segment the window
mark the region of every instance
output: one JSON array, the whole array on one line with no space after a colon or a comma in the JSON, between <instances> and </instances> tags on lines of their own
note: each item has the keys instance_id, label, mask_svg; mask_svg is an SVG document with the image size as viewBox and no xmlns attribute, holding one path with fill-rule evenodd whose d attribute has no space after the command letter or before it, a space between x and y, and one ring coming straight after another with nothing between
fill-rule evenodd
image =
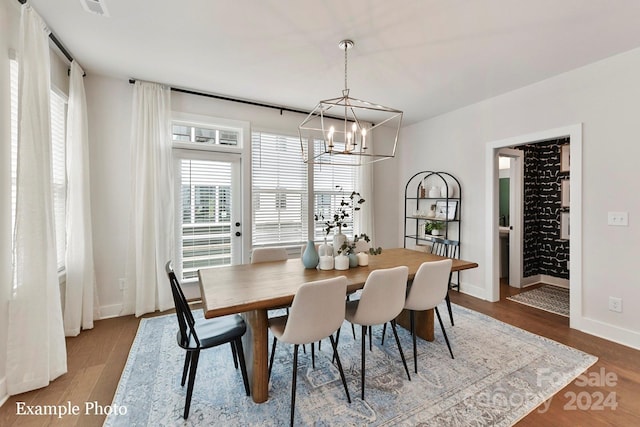
<instances>
[{"instance_id":1,"label":"window","mask_svg":"<svg viewBox=\"0 0 640 427\"><path fill-rule=\"evenodd\" d=\"M10 86L11 98L10 102L11 116L11 215L12 221L11 225L12 235L15 228L15 221L17 197L17 164L18 130L18 64L16 60L10 60Z\"/></svg>"},{"instance_id":2,"label":"window","mask_svg":"<svg viewBox=\"0 0 640 427\"><path fill-rule=\"evenodd\" d=\"M189 280L197 278L197 269L204 267L231 265L231 163L206 160L180 159L180 186L182 219L181 242L182 276L183 280Z\"/></svg>"},{"instance_id":3,"label":"window","mask_svg":"<svg viewBox=\"0 0 640 427\"><path fill-rule=\"evenodd\" d=\"M66 99L53 90L50 94L51 138L52 184L54 217L55 225L57 266L59 273L65 270L66 235L66 193L67 189L66 180ZM17 183L18 121L18 62L10 59L11 111L11 159L12 209L12 230L15 226Z\"/></svg>"},{"instance_id":4,"label":"window","mask_svg":"<svg viewBox=\"0 0 640 427\"><path fill-rule=\"evenodd\" d=\"M56 245L57 263L58 271L63 271L65 267L66 237L66 194L67 190L66 179L66 100L54 91L51 91L51 119L52 167L54 212L56 240Z\"/></svg>"},{"instance_id":5,"label":"window","mask_svg":"<svg viewBox=\"0 0 640 427\"><path fill-rule=\"evenodd\" d=\"M314 228L314 239L321 240L326 236L325 225L325 221L333 219L333 214L340 205L343 197L347 200L353 191L357 191L358 168L353 166L314 164L314 214L324 216L325 220L316 221ZM342 230L343 234L353 237L353 216L347 222L348 226Z\"/></svg>"},{"instance_id":6,"label":"window","mask_svg":"<svg viewBox=\"0 0 640 427\"><path fill-rule=\"evenodd\" d=\"M182 142L199 144L204 145L215 145L238 146L240 139L240 132L237 130L211 126L196 126L186 123L174 122L172 127L173 139L174 142Z\"/></svg>"},{"instance_id":7,"label":"window","mask_svg":"<svg viewBox=\"0 0 640 427\"><path fill-rule=\"evenodd\" d=\"M252 138L252 246L298 245L307 240L307 223L308 201L306 165L301 160L299 138L263 132L253 132Z\"/></svg>"}]
</instances>

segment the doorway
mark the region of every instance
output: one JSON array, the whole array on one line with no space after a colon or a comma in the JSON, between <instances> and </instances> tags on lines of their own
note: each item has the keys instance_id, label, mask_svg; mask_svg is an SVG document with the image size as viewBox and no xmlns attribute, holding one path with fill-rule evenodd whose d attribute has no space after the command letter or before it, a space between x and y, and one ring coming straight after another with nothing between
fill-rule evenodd
<instances>
[{"instance_id":1,"label":"doorway","mask_svg":"<svg viewBox=\"0 0 640 427\"><path fill-rule=\"evenodd\" d=\"M176 273L180 275L182 283L197 282L197 271L201 268L233 265L242 263L242 246L240 172L240 157L235 155L189 150L175 150L176 170L176 245Z\"/></svg>"},{"instance_id":2,"label":"doorway","mask_svg":"<svg viewBox=\"0 0 640 427\"><path fill-rule=\"evenodd\" d=\"M486 228L488 233L486 253L486 280L488 284L489 301L498 301L500 297L499 228L499 208L498 161L500 149L567 137L570 138L570 171L571 175L570 190L571 197L570 206L571 241L569 257L569 268L571 272L570 288L570 326L576 328L582 316L581 293L581 267L582 263L581 242L582 227L581 222L581 185L582 137L581 124L580 124L494 141L487 144L486 169L486 190L487 197Z\"/></svg>"},{"instance_id":3,"label":"doorway","mask_svg":"<svg viewBox=\"0 0 640 427\"><path fill-rule=\"evenodd\" d=\"M498 150L499 164L499 204L498 229L500 245L500 278L507 281L509 286L517 288L522 287L523 272L522 239L523 234L522 223L524 153L520 150L509 148L502 148Z\"/></svg>"}]
</instances>

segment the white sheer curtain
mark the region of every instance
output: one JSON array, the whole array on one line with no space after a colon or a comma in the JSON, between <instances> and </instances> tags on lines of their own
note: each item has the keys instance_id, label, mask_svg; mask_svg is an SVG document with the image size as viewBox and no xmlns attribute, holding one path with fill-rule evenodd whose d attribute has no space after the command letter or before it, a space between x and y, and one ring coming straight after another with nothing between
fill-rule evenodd
<instances>
[{"instance_id":1,"label":"white sheer curtain","mask_svg":"<svg viewBox=\"0 0 640 427\"><path fill-rule=\"evenodd\" d=\"M123 312L132 313L135 306L135 316L158 310L164 310L174 307L169 284L165 270L165 263L174 256L174 217L173 194L174 189L171 146L171 127L170 88L159 84L137 81L134 86L132 114L131 161L131 175L132 183L130 209L131 209L127 274L127 283Z\"/></svg>"},{"instance_id":2,"label":"white sheer curtain","mask_svg":"<svg viewBox=\"0 0 640 427\"><path fill-rule=\"evenodd\" d=\"M360 193L361 197L366 201L358 212L359 213L355 226L356 234L366 233L371 239L370 245L375 248L375 240L374 217L373 213L374 207L373 169L373 163L369 163L358 166L358 179L359 187L356 191ZM369 145L373 143L369 135Z\"/></svg>"},{"instance_id":3,"label":"white sheer curtain","mask_svg":"<svg viewBox=\"0 0 640 427\"><path fill-rule=\"evenodd\" d=\"M88 148L88 129L86 101L83 78L84 71L74 60L71 65L67 122L66 152L67 186L67 219L66 283L64 314L65 336L77 336L81 329L93 329L94 312L98 310L94 267L90 196L90 186Z\"/></svg>"},{"instance_id":4,"label":"white sheer curtain","mask_svg":"<svg viewBox=\"0 0 640 427\"><path fill-rule=\"evenodd\" d=\"M7 391L13 395L46 386L51 381L67 371L65 342L57 268L53 206L50 128L50 64L47 28L38 14L28 5L23 5L20 24L19 57L19 118L17 168L17 193L14 260L16 282L9 303L9 321L7 349Z\"/></svg>"}]
</instances>

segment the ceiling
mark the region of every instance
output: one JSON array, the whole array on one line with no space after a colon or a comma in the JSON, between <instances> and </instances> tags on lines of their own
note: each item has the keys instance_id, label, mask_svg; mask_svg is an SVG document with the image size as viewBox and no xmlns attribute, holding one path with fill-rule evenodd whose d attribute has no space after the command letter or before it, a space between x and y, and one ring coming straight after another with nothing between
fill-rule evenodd
<instances>
[{"instance_id":1,"label":"ceiling","mask_svg":"<svg viewBox=\"0 0 640 427\"><path fill-rule=\"evenodd\" d=\"M56 35L87 72L124 79L133 78L164 83L178 87L306 110L312 110L319 100L340 96L344 83L344 52L338 48L338 41L347 38L354 40L356 46L349 51L348 82L353 97L399 109L405 112L404 123L414 123L530 84L640 46L640 1L634 0L347 0L189 0L102 0L111 17L102 17L86 12L78 0L30 0Z\"/></svg>"}]
</instances>

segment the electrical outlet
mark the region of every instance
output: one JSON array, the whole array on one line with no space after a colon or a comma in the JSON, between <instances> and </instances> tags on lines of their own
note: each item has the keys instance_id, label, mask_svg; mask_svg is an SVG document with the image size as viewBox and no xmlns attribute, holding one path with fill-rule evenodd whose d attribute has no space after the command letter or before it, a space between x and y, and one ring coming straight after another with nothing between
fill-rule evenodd
<instances>
[{"instance_id":1,"label":"electrical outlet","mask_svg":"<svg viewBox=\"0 0 640 427\"><path fill-rule=\"evenodd\" d=\"M608 212L608 225L617 226L628 226L628 212Z\"/></svg>"},{"instance_id":2,"label":"electrical outlet","mask_svg":"<svg viewBox=\"0 0 640 427\"><path fill-rule=\"evenodd\" d=\"M119 289L121 290L125 290L126 288L126 279L124 278L120 278L119 281Z\"/></svg>"},{"instance_id":3,"label":"electrical outlet","mask_svg":"<svg viewBox=\"0 0 640 427\"><path fill-rule=\"evenodd\" d=\"M621 313L622 311L622 298L612 297L610 295L609 300L609 310L615 312Z\"/></svg>"}]
</instances>

